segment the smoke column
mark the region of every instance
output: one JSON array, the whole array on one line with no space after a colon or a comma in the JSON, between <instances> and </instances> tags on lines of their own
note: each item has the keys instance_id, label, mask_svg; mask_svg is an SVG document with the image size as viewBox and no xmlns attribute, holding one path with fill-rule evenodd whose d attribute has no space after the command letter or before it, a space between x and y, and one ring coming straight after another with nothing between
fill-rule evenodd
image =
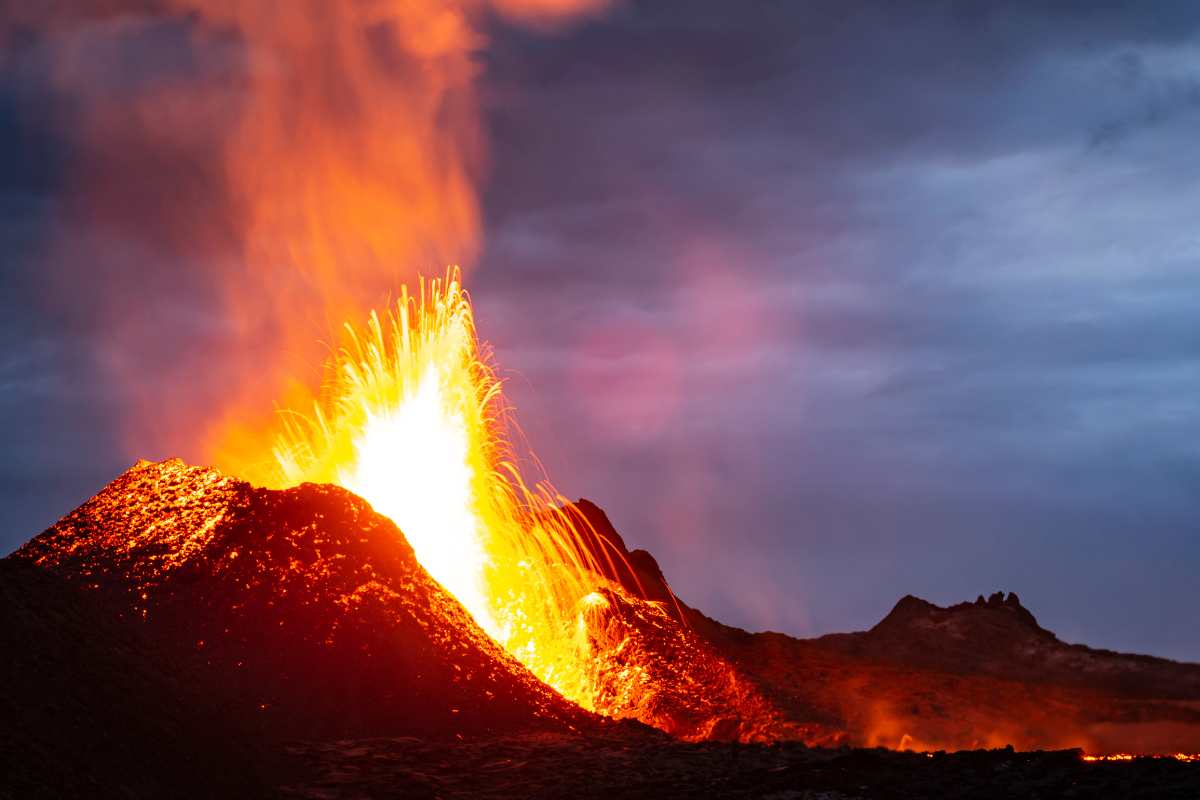
<instances>
[{"instance_id":1,"label":"smoke column","mask_svg":"<svg viewBox=\"0 0 1200 800\"><path fill-rule=\"evenodd\" d=\"M5 66L41 70L71 117L63 122L75 131L63 215L86 223L99 239L152 243L144 253L98 258L96 242L55 241L49 249L57 262L96 260L90 275L65 286L47 269L47 295L85 297L84 308L95 333L98 362L126 399L126 435L132 450L163 448L244 472L269 454L268 424L275 402L302 408L339 326L383 305L418 274L439 275L451 263L471 269L481 244L479 191L486 174L487 148L478 95L488 27L499 22L547 31L603 10L601 0L257 0L167 0L5 6L4 40L20 43Z\"/></svg>"}]
</instances>

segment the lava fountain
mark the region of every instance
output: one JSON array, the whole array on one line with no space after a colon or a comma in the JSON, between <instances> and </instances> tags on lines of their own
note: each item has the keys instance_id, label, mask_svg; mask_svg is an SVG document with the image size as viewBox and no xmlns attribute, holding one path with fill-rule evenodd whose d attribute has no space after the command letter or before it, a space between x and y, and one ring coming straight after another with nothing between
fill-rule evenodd
<instances>
[{"instance_id":1,"label":"lava fountain","mask_svg":"<svg viewBox=\"0 0 1200 800\"><path fill-rule=\"evenodd\" d=\"M487 350L478 343L470 302L455 269L440 280L421 281L415 295L405 288L387 314L372 313L363 329L346 324L343 345L330 356L323 392L310 411L284 410L282 430L273 448L277 483L335 482L363 497L400 527L425 569L463 604L481 627L542 680L585 708L595 708L579 632L597 587L605 583L598 559L610 557L585 546L579 532L585 521L566 510L565 500L545 481L525 482L508 432L516 429Z\"/></svg>"}]
</instances>

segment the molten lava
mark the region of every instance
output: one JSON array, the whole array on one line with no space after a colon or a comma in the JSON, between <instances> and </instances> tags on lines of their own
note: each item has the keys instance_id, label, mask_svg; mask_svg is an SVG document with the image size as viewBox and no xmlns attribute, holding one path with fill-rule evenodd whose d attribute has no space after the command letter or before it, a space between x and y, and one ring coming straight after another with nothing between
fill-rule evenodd
<instances>
[{"instance_id":1,"label":"molten lava","mask_svg":"<svg viewBox=\"0 0 1200 800\"><path fill-rule=\"evenodd\" d=\"M1200 763L1200 753L1172 753L1151 755L1124 753L1098 755L1084 754L1081 758L1087 762L1118 762L1131 761L1141 758L1156 758L1169 759L1189 763Z\"/></svg>"},{"instance_id":2,"label":"molten lava","mask_svg":"<svg viewBox=\"0 0 1200 800\"><path fill-rule=\"evenodd\" d=\"M404 289L394 307L383 318L373 312L363 332L346 325L344 345L330 358L324 392L310 414L288 412L274 452L283 485L307 482L337 483L365 498L404 532L425 569L463 604L482 628L544 681L587 709L596 707L579 632L585 613L596 604L595 589L605 584L594 551L580 542L580 518L566 514L563 501L546 482L525 483L508 439L508 410L502 399L500 383L476 337L471 306L454 270L444 280L422 281L416 296Z\"/></svg>"}]
</instances>

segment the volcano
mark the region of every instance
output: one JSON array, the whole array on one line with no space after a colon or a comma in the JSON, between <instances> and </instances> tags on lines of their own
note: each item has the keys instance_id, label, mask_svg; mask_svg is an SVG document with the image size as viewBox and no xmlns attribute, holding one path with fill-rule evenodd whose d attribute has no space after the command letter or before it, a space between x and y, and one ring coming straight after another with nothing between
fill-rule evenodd
<instances>
[{"instance_id":1,"label":"volcano","mask_svg":"<svg viewBox=\"0 0 1200 800\"><path fill-rule=\"evenodd\" d=\"M562 509L587 531L586 547L619 554L596 576L603 588L581 600L574 637L588 664L597 714L562 697L489 637L457 599L426 573L400 530L353 493L335 486L308 484L285 490L260 489L212 469L171 462L140 462L54 526L1 561L4 756L13 796L80 794L128 796L261 794L350 771L364 780L402 781L378 764L404 764L413 753L425 753L427 770L504 747L579 760L576 742L594 742L600 753L638 747L693 759L704 775L742 743L788 742L792 759L812 746L876 746L921 749L999 747L1171 752L1200 750L1200 666L1061 643L1011 593L943 609L909 596L871 631L803 640L772 633L754 634L721 625L677 599L652 554L629 549L601 509L583 500Z\"/></svg>"},{"instance_id":2,"label":"volcano","mask_svg":"<svg viewBox=\"0 0 1200 800\"><path fill-rule=\"evenodd\" d=\"M285 491L260 490L211 470L172 462L139 463L62 521L4 560L5 652L18 656L6 663L4 717L17 721L8 752L27 752L36 774L53 774L61 752L103 771L112 761L110 735L130 736L135 752L170 750L168 764L197 771L191 754L210 752L212 741L245 740L256 750L281 738L314 739L395 733L445 737L515 729L570 731L597 724L598 719L558 696L488 638L455 599L425 573L398 529L360 499L337 487L308 485ZM240 755L246 780L254 773L245 754Z\"/></svg>"}]
</instances>

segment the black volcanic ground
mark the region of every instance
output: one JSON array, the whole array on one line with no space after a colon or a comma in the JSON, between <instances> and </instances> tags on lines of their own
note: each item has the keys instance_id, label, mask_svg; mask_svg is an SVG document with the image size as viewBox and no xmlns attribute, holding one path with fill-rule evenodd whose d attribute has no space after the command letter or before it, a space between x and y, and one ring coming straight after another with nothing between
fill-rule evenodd
<instances>
[{"instance_id":1,"label":"black volcanic ground","mask_svg":"<svg viewBox=\"0 0 1200 800\"><path fill-rule=\"evenodd\" d=\"M1200 765L1161 759L1085 764L1074 751L1028 754L1001 749L936 756L850 748L877 744L923 748L998 747L1157 751L1200 750L1200 666L1063 644L1010 594L942 609L910 596L871 631L805 640L728 628L675 601L652 556L637 550L610 577L630 591L610 591L615 616L588 620L599 686L607 686L633 660L646 666L644 689L614 710L626 721L613 721L582 711L552 692L494 644L421 567L397 528L348 491L314 484L276 493L176 461L137 465L63 520L0 563L0 771L0 797L286 796L291 797L908 797L1113 796L1200 797ZM610 543L629 553L599 508L581 501L576 507ZM646 722L693 741L670 737Z\"/></svg>"}]
</instances>

